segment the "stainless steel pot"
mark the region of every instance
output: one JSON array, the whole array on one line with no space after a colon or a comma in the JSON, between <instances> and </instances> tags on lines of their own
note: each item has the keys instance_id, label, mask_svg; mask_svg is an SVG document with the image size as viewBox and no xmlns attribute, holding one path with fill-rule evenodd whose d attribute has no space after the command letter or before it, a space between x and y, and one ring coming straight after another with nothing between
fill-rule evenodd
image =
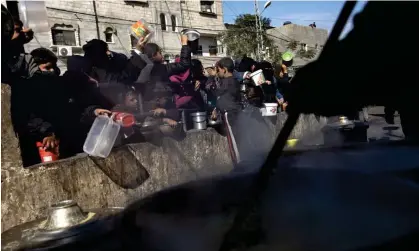
<instances>
[{"instance_id":1,"label":"stainless steel pot","mask_svg":"<svg viewBox=\"0 0 419 251\"><path fill-rule=\"evenodd\" d=\"M203 130L207 129L207 113L205 112L194 112L196 113L191 113L191 115L190 115L192 119L193 124L193 128L197 130Z\"/></svg>"},{"instance_id":2,"label":"stainless steel pot","mask_svg":"<svg viewBox=\"0 0 419 251\"><path fill-rule=\"evenodd\" d=\"M188 37L188 41L192 41L191 42L196 40L200 38L200 34L197 30L193 29L185 29L181 31L181 34L189 36Z\"/></svg>"}]
</instances>

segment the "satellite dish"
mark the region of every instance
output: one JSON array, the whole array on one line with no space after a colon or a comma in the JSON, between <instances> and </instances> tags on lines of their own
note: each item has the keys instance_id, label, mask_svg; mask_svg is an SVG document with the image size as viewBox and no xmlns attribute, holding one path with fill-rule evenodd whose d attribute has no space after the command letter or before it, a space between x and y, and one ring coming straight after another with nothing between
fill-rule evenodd
<instances>
[{"instance_id":1,"label":"satellite dish","mask_svg":"<svg viewBox=\"0 0 419 251\"><path fill-rule=\"evenodd\" d=\"M64 48L60 48L60 55L65 56L67 56L69 53L68 49L63 47Z\"/></svg>"}]
</instances>

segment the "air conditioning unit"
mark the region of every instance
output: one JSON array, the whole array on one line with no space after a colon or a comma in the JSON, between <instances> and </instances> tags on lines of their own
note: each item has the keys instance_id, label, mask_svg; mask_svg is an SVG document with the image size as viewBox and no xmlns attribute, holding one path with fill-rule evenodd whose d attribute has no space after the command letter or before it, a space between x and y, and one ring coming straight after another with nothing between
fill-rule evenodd
<instances>
[{"instance_id":1,"label":"air conditioning unit","mask_svg":"<svg viewBox=\"0 0 419 251\"><path fill-rule=\"evenodd\" d=\"M60 46L57 48L58 56L72 56L73 52L72 54L72 47L70 46Z\"/></svg>"}]
</instances>

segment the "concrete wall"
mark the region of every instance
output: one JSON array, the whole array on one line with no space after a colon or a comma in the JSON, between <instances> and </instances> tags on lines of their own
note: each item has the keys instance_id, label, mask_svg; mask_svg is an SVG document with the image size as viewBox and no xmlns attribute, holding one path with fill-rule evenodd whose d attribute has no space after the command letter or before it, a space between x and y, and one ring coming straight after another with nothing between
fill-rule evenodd
<instances>
[{"instance_id":1,"label":"concrete wall","mask_svg":"<svg viewBox=\"0 0 419 251\"><path fill-rule=\"evenodd\" d=\"M317 47L319 48L324 45L328 37L328 33L327 30L318 28L312 28L308 26L304 26L295 24L290 24L267 30L267 33L273 37L270 37L283 46L288 46L288 41L293 40L297 41L299 43L305 43L310 48L315 48L317 43Z\"/></svg>"},{"instance_id":2,"label":"concrete wall","mask_svg":"<svg viewBox=\"0 0 419 251\"><path fill-rule=\"evenodd\" d=\"M199 43L202 47L202 56L210 56L209 47L212 46L217 46L215 37L209 37L203 36L199 39ZM216 56L214 55L213 55L211 56Z\"/></svg>"},{"instance_id":3,"label":"concrete wall","mask_svg":"<svg viewBox=\"0 0 419 251\"><path fill-rule=\"evenodd\" d=\"M315 50L317 53L314 58L310 59L295 56L293 65L300 67L310 62L318 57L328 37L328 33L327 30L318 28L312 28L308 26L305 26L293 24L289 24L267 30L267 33L276 45L280 52L284 52L290 50L288 47L290 41L294 40L298 42L297 48L293 51L296 56L298 54L296 53L304 47L300 44L306 44L306 50Z\"/></svg>"},{"instance_id":4,"label":"concrete wall","mask_svg":"<svg viewBox=\"0 0 419 251\"><path fill-rule=\"evenodd\" d=\"M186 0L182 1L183 17L184 26L188 28L195 28L203 34L210 34L217 35L221 31L225 29L223 17L223 6L222 1L214 1L215 8L212 10L215 12L216 16L205 15L200 13L201 10L200 1L192 0Z\"/></svg>"}]
</instances>

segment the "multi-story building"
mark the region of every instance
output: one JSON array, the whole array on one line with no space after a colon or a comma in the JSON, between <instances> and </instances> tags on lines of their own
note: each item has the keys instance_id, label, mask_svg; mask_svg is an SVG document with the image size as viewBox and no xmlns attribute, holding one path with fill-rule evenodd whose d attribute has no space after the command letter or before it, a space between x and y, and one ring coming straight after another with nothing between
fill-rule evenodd
<instances>
[{"instance_id":1,"label":"multi-story building","mask_svg":"<svg viewBox=\"0 0 419 251\"><path fill-rule=\"evenodd\" d=\"M130 32L130 26L139 19L143 19L151 26L154 33L153 40L162 47L166 58L171 59L180 52L180 31L185 28L193 28L198 30L201 34L198 51L195 56L201 57L218 56L224 56L224 51L217 39L217 34L224 29L222 1L170 0L140 0L134 1L112 0L89 1L47 0L45 1L7 1L6 5L13 15L20 19L35 31L35 39L25 46L27 51L40 47L49 48L61 58L61 68L65 68L65 56L83 54L82 47L87 41L97 38L107 42L111 50L128 55L135 44L135 39Z\"/></svg>"}]
</instances>

